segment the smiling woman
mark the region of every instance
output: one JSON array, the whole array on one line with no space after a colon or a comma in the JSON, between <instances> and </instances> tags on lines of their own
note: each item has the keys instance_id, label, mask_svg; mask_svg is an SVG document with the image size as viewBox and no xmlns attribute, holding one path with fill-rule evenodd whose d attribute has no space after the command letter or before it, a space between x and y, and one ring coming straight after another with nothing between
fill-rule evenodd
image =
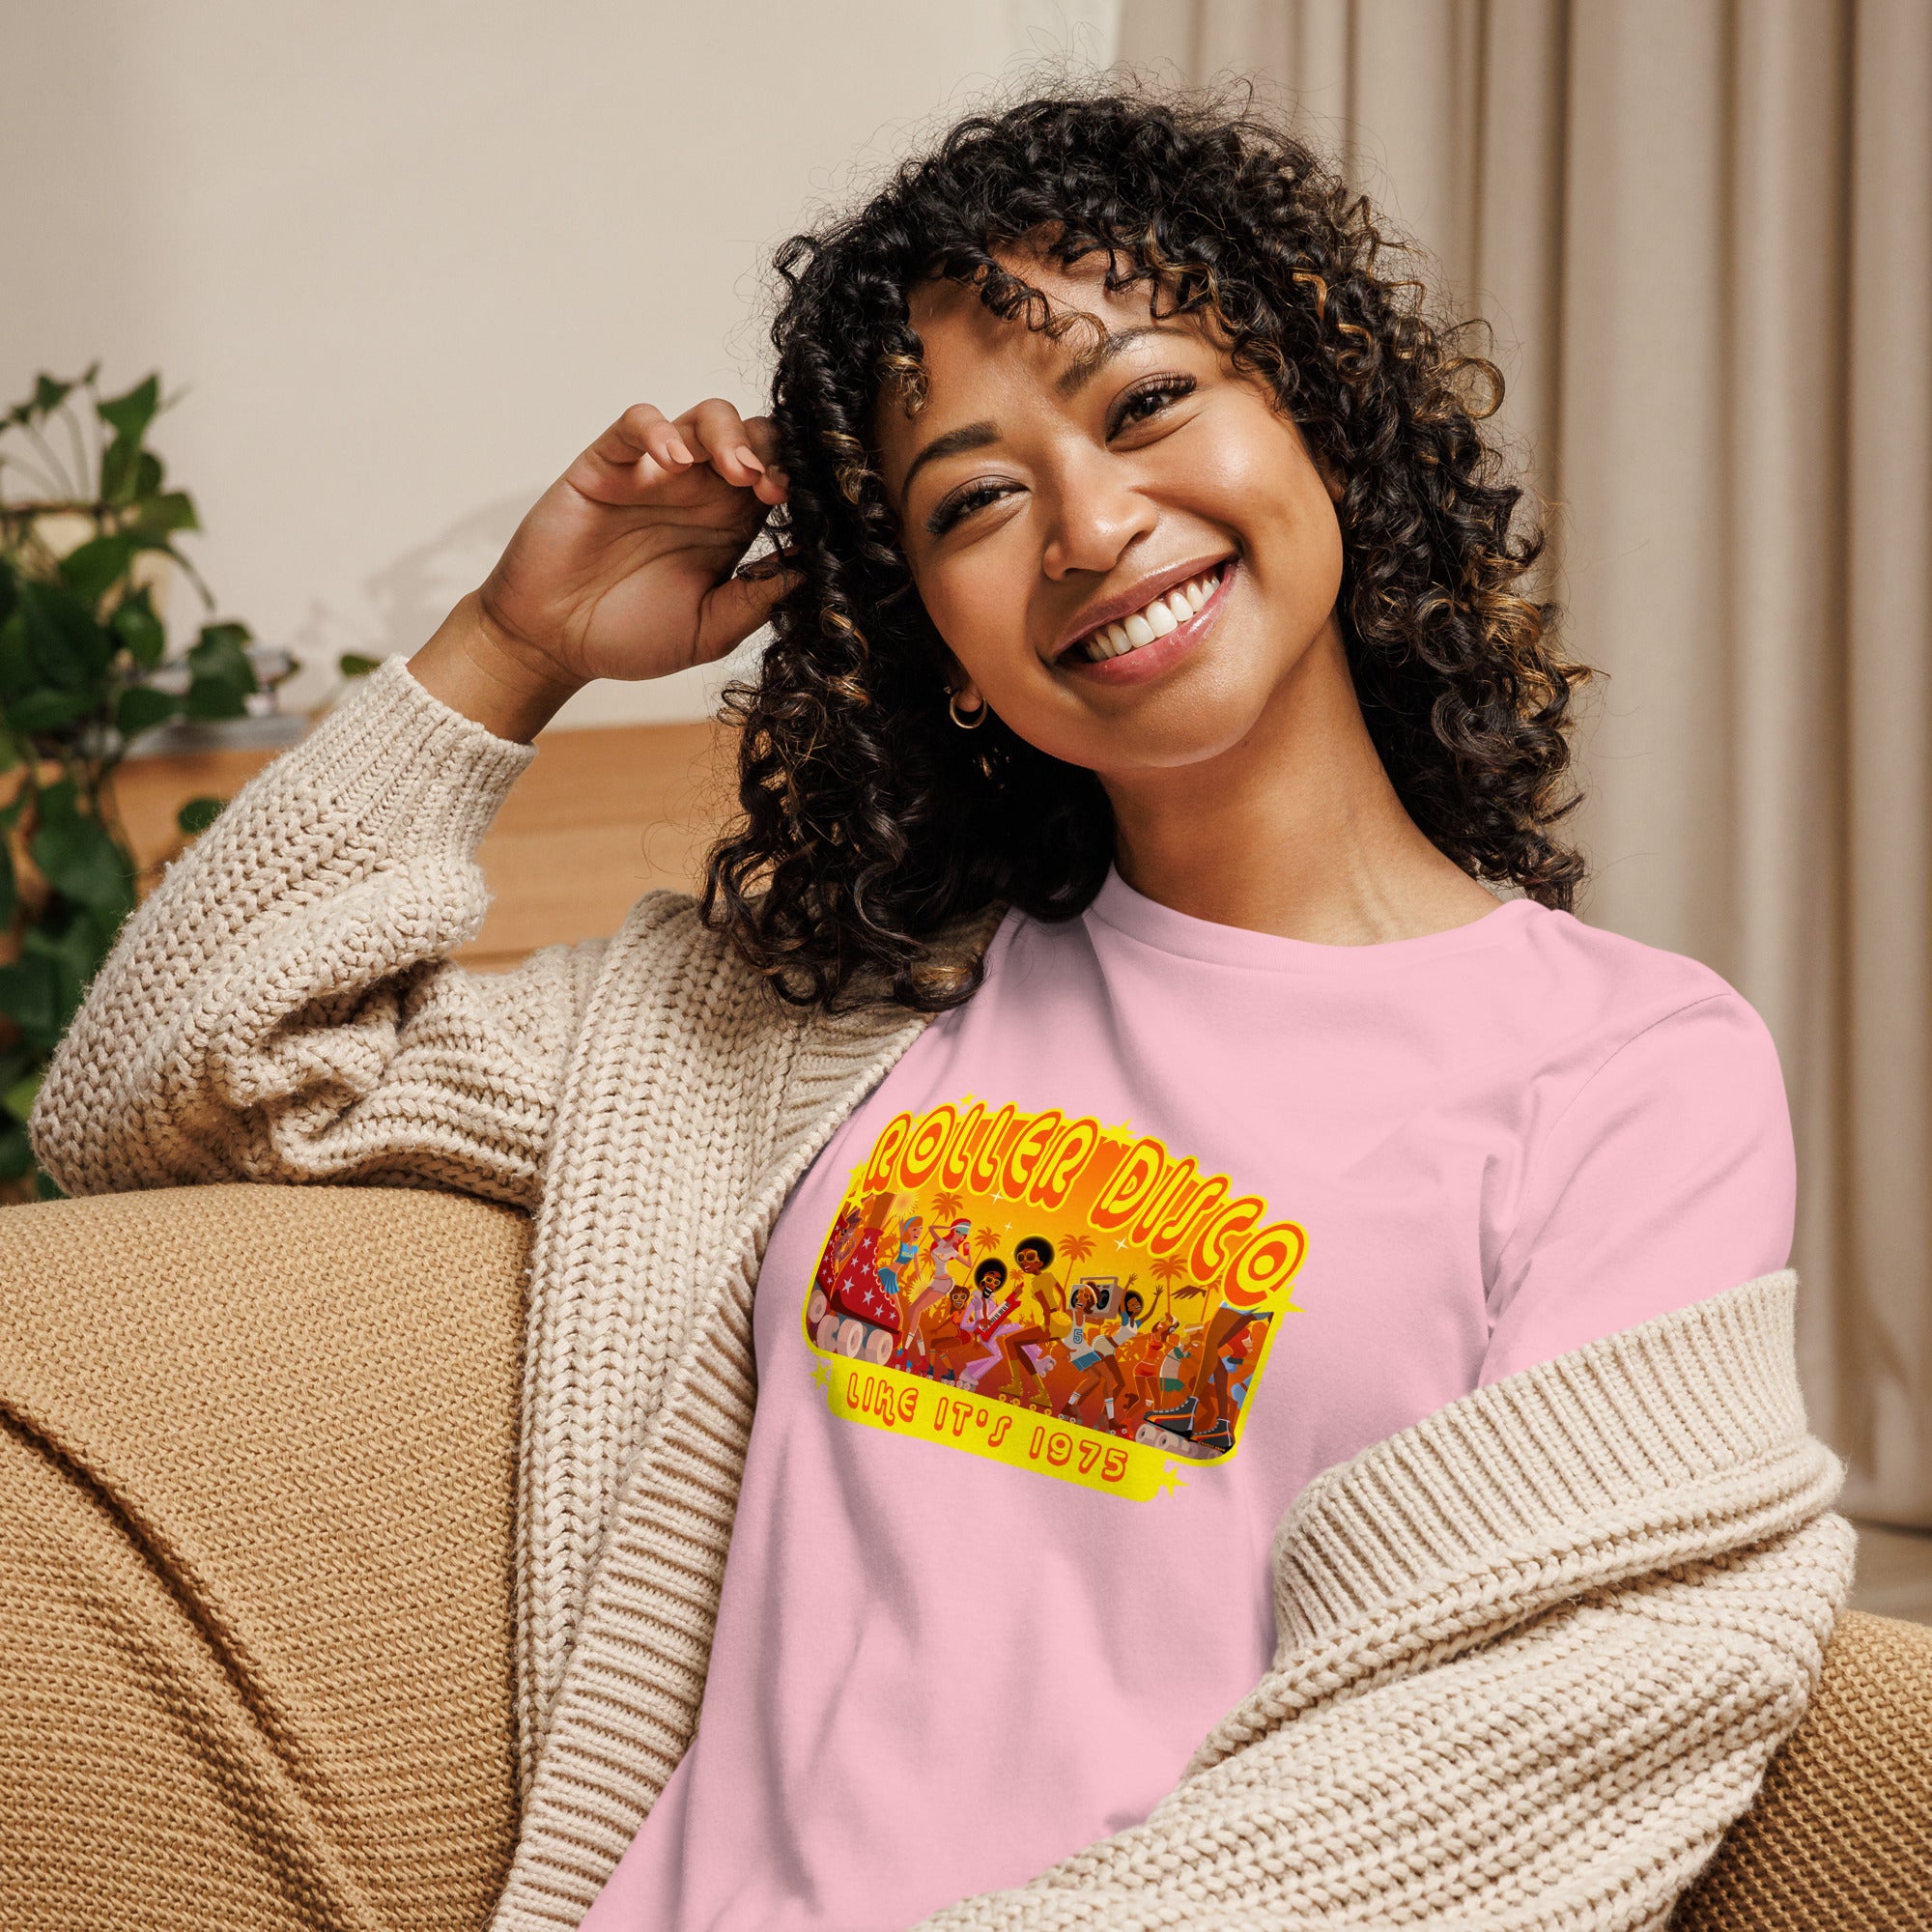
<instances>
[{"instance_id":1,"label":"smiling woman","mask_svg":"<svg viewBox=\"0 0 1932 1932\"><path fill-rule=\"evenodd\" d=\"M995 898L1062 918L1089 903L1108 868L1202 915L1340 943L1414 936L1477 915L1481 877L1567 907L1582 869L1551 831L1568 807L1566 716L1577 670L1548 645L1544 608L1518 587L1540 551L1534 529L1513 527L1522 493L1480 431L1501 384L1426 307L1372 215L1316 155L1260 116L1210 100L1049 99L959 127L856 215L783 247L774 426L790 494L779 519L797 571L753 691L742 694L746 825L713 859L706 905L795 997L824 1000L865 966L887 973L900 998L944 1008L976 983L924 956L933 930ZM1231 865L1255 842L1322 855L1322 903L1297 891L1314 875ZM1167 598L1192 581L1208 599L1184 618ZM983 701L989 729L963 739L951 725Z\"/></svg>"},{"instance_id":2,"label":"smiling woman","mask_svg":"<svg viewBox=\"0 0 1932 1932\"><path fill-rule=\"evenodd\" d=\"M1805 1435L1791 1352L1793 1156L1777 1061L1759 1019L1715 974L1572 918L1578 861L1559 843L1573 681L1520 582L1537 548L1481 422L1496 383L1384 268L1374 219L1306 147L1224 102L1131 94L1039 99L960 125L852 215L783 246L772 414L634 405L575 461L409 667L392 662L231 804L124 930L40 1092L36 1148L71 1193L205 1179L385 1180L466 1189L534 1211L519 1465L517 1852L494 1924L615 1932L1047 1932L1399 1923L1627 1932L1662 1925L1800 1714L1849 1568L1831 1455ZM590 677L649 677L721 655L771 615L775 637L738 707L742 820L712 853L704 895L646 895L617 933L485 979L453 958L486 903L474 851L546 717ZM301 1825L256 1925L335 1857L333 1812ZM171 1846L167 1796L207 1771L138 1777L141 1845ZM411 1842L412 1820L342 1778L384 1842ZM332 1661L384 1634L330 1632Z\"/></svg>"}]
</instances>

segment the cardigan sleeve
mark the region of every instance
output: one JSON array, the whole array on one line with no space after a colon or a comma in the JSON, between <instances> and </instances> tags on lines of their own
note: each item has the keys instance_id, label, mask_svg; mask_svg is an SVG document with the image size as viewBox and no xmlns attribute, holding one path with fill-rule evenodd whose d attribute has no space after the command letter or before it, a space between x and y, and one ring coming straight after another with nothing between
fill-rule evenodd
<instances>
[{"instance_id":1,"label":"cardigan sleeve","mask_svg":"<svg viewBox=\"0 0 1932 1932\"><path fill-rule=\"evenodd\" d=\"M33 1142L43 1168L71 1195L212 1180L379 1181L448 1187L532 1208L565 1067L604 942L546 949L507 975L472 974L445 956L478 930L489 901L474 850L534 749L502 741L434 697L391 659L294 749L246 784L128 922L52 1061L33 1113Z\"/></svg>"},{"instance_id":2,"label":"cardigan sleeve","mask_svg":"<svg viewBox=\"0 0 1932 1932\"><path fill-rule=\"evenodd\" d=\"M1484 1389L1320 1479L1284 1522L1274 1549L1279 1643L1273 1670L1203 1745L1181 1780L1142 1824L1090 1846L1021 1888L968 1899L924 1920L919 1932L1264 1932L1401 1923L1469 1932L1617 1932L1662 1927L1804 1712L1851 1577L1851 1527L1827 1510L1842 1473L1829 1450L1805 1434L1789 1351L1789 1274L1747 1286Z\"/></svg>"}]
</instances>

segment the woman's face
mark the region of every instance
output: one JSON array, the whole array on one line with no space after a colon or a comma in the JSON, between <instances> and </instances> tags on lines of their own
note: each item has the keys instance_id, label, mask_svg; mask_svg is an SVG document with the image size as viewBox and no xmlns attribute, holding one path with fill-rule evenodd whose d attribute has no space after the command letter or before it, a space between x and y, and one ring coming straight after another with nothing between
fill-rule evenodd
<instances>
[{"instance_id":1,"label":"woman's face","mask_svg":"<svg viewBox=\"0 0 1932 1932\"><path fill-rule=\"evenodd\" d=\"M911 303L929 379L926 406L911 418L888 396L876 424L883 463L917 588L954 660L962 712L981 699L1017 733L1049 755L1106 774L1196 764L1238 744L1272 706L1288 703L1293 676L1333 619L1344 559L1334 495L1261 379L1242 376L1197 327L1151 321L1147 288L1109 296L1102 287L1103 257L1064 271L1026 258L1010 264L1061 306L1084 309L1106 324L1106 341L1078 324L1059 341L989 314L972 292L940 281L922 286Z\"/></svg>"}]
</instances>

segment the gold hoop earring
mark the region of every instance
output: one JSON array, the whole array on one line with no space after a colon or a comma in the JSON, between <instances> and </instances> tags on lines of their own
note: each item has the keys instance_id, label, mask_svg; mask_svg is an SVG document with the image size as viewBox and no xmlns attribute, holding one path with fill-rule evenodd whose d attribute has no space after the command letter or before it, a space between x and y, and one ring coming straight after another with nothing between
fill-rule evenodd
<instances>
[{"instance_id":1,"label":"gold hoop earring","mask_svg":"<svg viewBox=\"0 0 1932 1932\"><path fill-rule=\"evenodd\" d=\"M959 696L956 692L949 693L948 710L953 724L963 730L978 729L986 720L988 708L983 700L970 715L962 716L959 706Z\"/></svg>"}]
</instances>

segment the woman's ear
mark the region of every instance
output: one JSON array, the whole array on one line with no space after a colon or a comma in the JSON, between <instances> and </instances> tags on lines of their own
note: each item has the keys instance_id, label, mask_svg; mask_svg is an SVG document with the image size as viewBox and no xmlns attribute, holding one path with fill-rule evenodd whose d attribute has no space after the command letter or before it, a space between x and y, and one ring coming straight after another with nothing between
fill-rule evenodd
<instances>
[{"instance_id":1,"label":"woman's ear","mask_svg":"<svg viewBox=\"0 0 1932 1932\"><path fill-rule=\"evenodd\" d=\"M1315 454L1312 459L1331 502L1339 506L1346 493L1348 479L1322 457Z\"/></svg>"},{"instance_id":2,"label":"woman's ear","mask_svg":"<svg viewBox=\"0 0 1932 1932\"><path fill-rule=\"evenodd\" d=\"M1347 490L1347 476L1321 452L1313 447L1299 423L1295 423L1291 416L1290 421L1295 437L1309 461L1316 470L1331 502L1339 506Z\"/></svg>"}]
</instances>

